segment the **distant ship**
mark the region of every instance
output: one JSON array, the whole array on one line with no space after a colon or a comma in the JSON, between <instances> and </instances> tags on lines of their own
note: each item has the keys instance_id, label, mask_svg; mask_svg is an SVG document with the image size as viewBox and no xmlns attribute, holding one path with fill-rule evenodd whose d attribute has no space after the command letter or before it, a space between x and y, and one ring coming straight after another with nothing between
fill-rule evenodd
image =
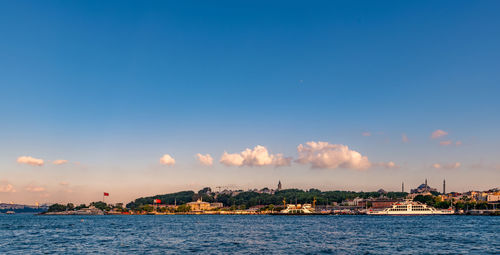
<instances>
[{"instance_id":1,"label":"distant ship","mask_svg":"<svg viewBox=\"0 0 500 255\"><path fill-rule=\"evenodd\" d=\"M392 206L381 211L375 211L371 210L367 211L367 215L450 215L455 213L451 208L442 210L431 207L426 205L419 202L414 201L406 200L407 201L394 203Z\"/></svg>"}]
</instances>

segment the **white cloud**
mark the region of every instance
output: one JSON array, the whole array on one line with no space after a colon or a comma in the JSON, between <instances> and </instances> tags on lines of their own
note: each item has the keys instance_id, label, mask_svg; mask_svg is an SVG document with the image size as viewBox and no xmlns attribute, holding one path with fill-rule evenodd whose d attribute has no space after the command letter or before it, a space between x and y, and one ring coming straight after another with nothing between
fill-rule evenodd
<instances>
[{"instance_id":1,"label":"white cloud","mask_svg":"<svg viewBox=\"0 0 500 255\"><path fill-rule=\"evenodd\" d=\"M362 135L363 136L367 137L371 136L371 132L363 132Z\"/></svg>"},{"instance_id":2,"label":"white cloud","mask_svg":"<svg viewBox=\"0 0 500 255\"><path fill-rule=\"evenodd\" d=\"M394 163L396 162L390 161L388 162L382 162L372 164L375 166L383 167L389 169L395 169L400 167Z\"/></svg>"},{"instance_id":3,"label":"white cloud","mask_svg":"<svg viewBox=\"0 0 500 255\"><path fill-rule=\"evenodd\" d=\"M164 154L160 159L160 163L164 165L170 166L174 166L175 164L175 159L168 154Z\"/></svg>"},{"instance_id":4,"label":"white cloud","mask_svg":"<svg viewBox=\"0 0 500 255\"><path fill-rule=\"evenodd\" d=\"M45 160L41 159L34 158L30 156L22 156L17 158L17 162L21 164L26 164L34 166L43 166Z\"/></svg>"},{"instance_id":5,"label":"white cloud","mask_svg":"<svg viewBox=\"0 0 500 255\"><path fill-rule=\"evenodd\" d=\"M440 141L439 145L440 144L442 146L447 146L452 144L452 141L451 140L447 140L445 141Z\"/></svg>"},{"instance_id":6,"label":"white cloud","mask_svg":"<svg viewBox=\"0 0 500 255\"><path fill-rule=\"evenodd\" d=\"M230 154L226 152L225 151L221 157L220 162L221 163L227 166L242 166L243 164L244 158L239 154Z\"/></svg>"},{"instance_id":7,"label":"white cloud","mask_svg":"<svg viewBox=\"0 0 500 255\"><path fill-rule=\"evenodd\" d=\"M435 139L448 135L448 132L438 129L439 130L435 130L431 135L431 138L434 139Z\"/></svg>"},{"instance_id":8,"label":"white cloud","mask_svg":"<svg viewBox=\"0 0 500 255\"><path fill-rule=\"evenodd\" d=\"M265 146L258 145L251 149L248 148L240 153L231 154L224 152L219 162L227 166L269 166L271 165L276 167L283 166L290 166L292 159L289 157L284 157L283 154L270 154Z\"/></svg>"},{"instance_id":9,"label":"white cloud","mask_svg":"<svg viewBox=\"0 0 500 255\"><path fill-rule=\"evenodd\" d=\"M403 133L402 136L402 142L404 143L408 143L409 141L409 139L405 133Z\"/></svg>"},{"instance_id":10,"label":"white cloud","mask_svg":"<svg viewBox=\"0 0 500 255\"><path fill-rule=\"evenodd\" d=\"M203 154L197 153L196 156L200 164L207 166L212 166L213 164L213 159L211 155L209 154L201 155Z\"/></svg>"},{"instance_id":11,"label":"white cloud","mask_svg":"<svg viewBox=\"0 0 500 255\"><path fill-rule=\"evenodd\" d=\"M55 159L52 163L55 165L60 165L65 164L69 161L66 160L60 159L56 160Z\"/></svg>"},{"instance_id":12,"label":"white cloud","mask_svg":"<svg viewBox=\"0 0 500 255\"><path fill-rule=\"evenodd\" d=\"M40 192L44 192L46 189L43 187L31 185L28 186L24 189L29 192L39 193Z\"/></svg>"},{"instance_id":13,"label":"white cloud","mask_svg":"<svg viewBox=\"0 0 500 255\"><path fill-rule=\"evenodd\" d=\"M457 163L447 164L442 164L436 163L432 165L433 168L438 169L456 169L460 167L461 167L461 163L459 162L455 162Z\"/></svg>"},{"instance_id":14,"label":"white cloud","mask_svg":"<svg viewBox=\"0 0 500 255\"><path fill-rule=\"evenodd\" d=\"M362 156L359 152L349 149L348 146L340 144L331 144L327 142L315 142L311 141L306 143L306 145L300 144L297 148L299 156L296 162L303 164L308 164L310 163L313 168L331 168L329 169L342 168L355 169L362 170L370 167L371 163L366 156Z\"/></svg>"},{"instance_id":15,"label":"white cloud","mask_svg":"<svg viewBox=\"0 0 500 255\"><path fill-rule=\"evenodd\" d=\"M16 192L12 184L7 181L0 181L0 193L12 193Z\"/></svg>"}]
</instances>

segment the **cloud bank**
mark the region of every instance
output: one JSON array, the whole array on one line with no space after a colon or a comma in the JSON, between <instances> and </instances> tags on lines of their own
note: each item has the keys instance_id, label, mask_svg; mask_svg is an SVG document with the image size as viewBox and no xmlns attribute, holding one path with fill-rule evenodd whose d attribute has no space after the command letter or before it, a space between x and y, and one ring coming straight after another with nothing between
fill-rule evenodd
<instances>
[{"instance_id":1,"label":"cloud bank","mask_svg":"<svg viewBox=\"0 0 500 255\"><path fill-rule=\"evenodd\" d=\"M197 153L196 156L200 164L204 165L205 166L212 166L213 164L213 159L211 155L209 154L203 155L199 153Z\"/></svg>"},{"instance_id":2,"label":"cloud bank","mask_svg":"<svg viewBox=\"0 0 500 255\"><path fill-rule=\"evenodd\" d=\"M65 164L69 161L66 160L61 159L57 160L54 160L52 163L55 165L60 165Z\"/></svg>"},{"instance_id":3,"label":"cloud bank","mask_svg":"<svg viewBox=\"0 0 500 255\"><path fill-rule=\"evenodd\" d=\"M175 159L171 156L169 154L165 154L160 158L160 162L162 165L173 166L175 165Z\"/></svg>"},{"instance_id":4,"label":"cloud bank","mask_svg":"<svg viewBox=\"0 0 500 255\"><path fill-rule=\"evenodd\" d=\"M13 185L6 181L0 181L0 193L12 193L16 192L16 191L13 186Z\"/></svg>"},{"instance_id":5,"label":"cloud bank","mask_svg":"<svg viewBox=\"0 0 500 255\"><path fill-rule=\"evenodd\" d=\"M17 158L17 162L21 164L26 164L34 166L43 166L45 160L41 159L34 158L30 156L22 156Z\"/></svg>"},{"instance_id":6,"label":"cloud bank","mask_svg":"<svg viewBox=\"0 0 500 255\"><path fill-rule=\"evenodd\" d=\"M327 142L320 142L322 141L315 142L311 141L306 143L305 145L301 144L297 147L298 155L297 163L304 164L311 164L311 167L316 168L326 168L330 169L343 168L361 170L367 169L371 167L371 163L366 156L361 155L359 152L349 149L348 146L340 144L331 144Z\"/></svg>"},{"instance_id":7,"label":"cloud bank","mask_svg":"<svg viewBox=\"0 0 500 255\"><path fill-rule=\"evenodd\" d=\"M461 167L461 163L459 162L455 162L457 163L447 164L443 164L445 165L437 163L436 163L432 165L433 168L438 169L456 169L460 167Z\"/></svg>"},{"instance_id":8,"label":"cloud bank","mask_svg":"<svg viewBox=\"0 0 500 255\"><path fill-rule=\"evenodd\" d=\"M372 165L377 166L389 169L395 169L400 167L395 163L395 162L391 161L387 162L383 162L375 163Z\"/></svg>"},{"instance_id":9,"label":"cloud bank","mask_svg":"<svg viewBox=\"0 0 500 255\"><path fill-rule=\"evenodd\" d=\"M248 148L243 151L239 153L235 153L231 154L224 152L219 162L227 166L273 166L277 167L282 166L290 166L292 159L289 157L284 157L282 153L274 154L270 154L265 146L258 145L251 149Z\"/></svg>"},{"instance_id":10,"label":"cloud bank","mask_svg":"<svg viewBox=\"0 0 500 255\"><path fill-rule=\"evenodd\" d=\"M26 191L35 193L44 192L46 189L43 187L31 185L30 185L25 188Z\"/></svg>"}]
</instances>

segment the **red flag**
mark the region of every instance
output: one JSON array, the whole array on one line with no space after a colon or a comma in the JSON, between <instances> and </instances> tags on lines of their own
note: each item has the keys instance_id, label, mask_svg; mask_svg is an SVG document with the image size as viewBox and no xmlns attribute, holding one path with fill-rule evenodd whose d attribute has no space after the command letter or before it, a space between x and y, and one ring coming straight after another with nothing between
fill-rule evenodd
<instances>
[{"instance_id":1,"label":"red flag","mask_svg":"<svg viewBox=\"0 0 500 255\"><path fill-rule=\"evenodd\" d=\"M154 199L154 203L159 204L161 203L161 200L159 199Z\"/></svg>"},{"instance_id":2,"label":"red flag","mask_svg":"<svg viewBox=\"0 0 500 255\"><path fill-rule=\"evenodd\" d=\"M109 196L109 193L105 192L104 193L103 195L105 196Z\"/></svg>"}]
</instances>

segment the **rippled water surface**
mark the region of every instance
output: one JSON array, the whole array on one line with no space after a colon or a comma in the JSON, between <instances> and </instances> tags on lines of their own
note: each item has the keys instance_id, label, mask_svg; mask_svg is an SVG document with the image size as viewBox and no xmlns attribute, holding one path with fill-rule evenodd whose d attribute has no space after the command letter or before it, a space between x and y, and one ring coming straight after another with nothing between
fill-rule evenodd
<instances>
[{"instance_id":1,"label":"rippled water surface","mask_svg":"<svg viewBox=\"0 0 500 255\"><path fill-rule=\"evenodd\" d=\"M46 216L24 215L0 215L0 254L26 254L49 253L71 254L75 253L142 254L191 253L218 254L222 253L233 254L385 254L391 253L410 254L500 254L500 217L458 216L413 216L409 217L359 216L237 216L203 215L137 216Z\"/></svg>"}]
</instances>

